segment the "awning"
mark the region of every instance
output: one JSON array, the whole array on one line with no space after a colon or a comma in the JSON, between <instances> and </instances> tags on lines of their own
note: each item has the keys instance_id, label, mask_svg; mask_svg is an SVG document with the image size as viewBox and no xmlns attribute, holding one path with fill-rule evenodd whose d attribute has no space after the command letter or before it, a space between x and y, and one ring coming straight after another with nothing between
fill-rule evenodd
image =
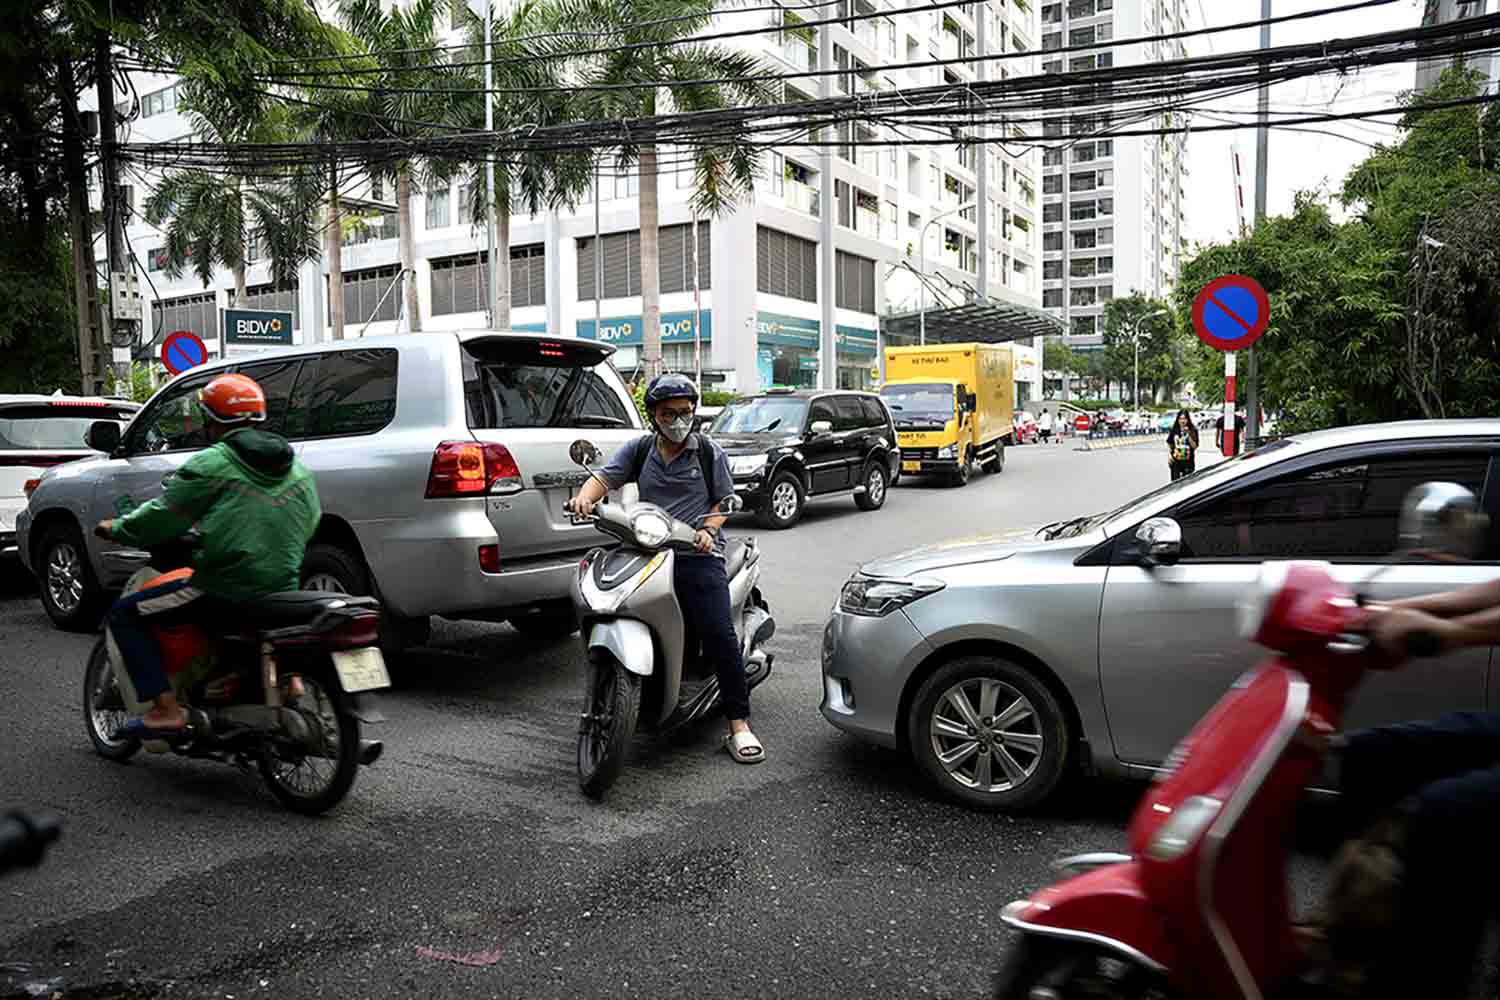
<instances>
[{"instance_id":1,"label":"awning","mask_svg":"<svg viewBox=\"0 0 1500 1000\"><path fill-rule=\"evenodd\" d=\"M1065 321L1042 310L992 299L986 301L926 310L926 339L928 343L1001 343L1041 336L1064 335L1068 328ZM921 310L882 317L881 330L887 337L918 338L921 328Z\"/></svg>"}]
</instances>

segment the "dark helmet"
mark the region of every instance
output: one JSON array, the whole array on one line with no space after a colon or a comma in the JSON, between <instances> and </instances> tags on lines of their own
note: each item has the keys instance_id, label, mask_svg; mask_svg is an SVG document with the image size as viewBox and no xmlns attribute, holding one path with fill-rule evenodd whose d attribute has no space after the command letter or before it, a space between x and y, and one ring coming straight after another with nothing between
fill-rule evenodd
<instances>
[{"instance_id":1,"label":"dark helmet","mask_svg":"<svg viewBox=\"0 0 1500 1000\"><path fill-rule=\"evenodd\" d=\"M693 381L685 375L677 373L664 373L651 380L645 395L645 403L648 410L652 410L660 403L674 399L690 399L696 407L699 400L699 392Z\"/></svg>"}]
</instances>

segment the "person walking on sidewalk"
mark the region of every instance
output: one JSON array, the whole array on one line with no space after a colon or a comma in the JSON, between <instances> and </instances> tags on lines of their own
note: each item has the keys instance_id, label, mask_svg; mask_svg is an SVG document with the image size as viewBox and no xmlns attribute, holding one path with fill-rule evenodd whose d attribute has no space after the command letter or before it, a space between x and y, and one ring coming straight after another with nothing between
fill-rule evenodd
<instances>
[{"instance_id":1,"label":"person walking on sidewalk","mask_svg":"<svg viewBox=\"0 0 1500 1000\"><path fill-rule=\"evenodd\" d=\"M1173 482L1196 471L1195 457L1199 444L1199 433L1186 410L1179 411L1167 436L1166 442L1169 453L1169 467Z\"/></svg>"}]
</instances>

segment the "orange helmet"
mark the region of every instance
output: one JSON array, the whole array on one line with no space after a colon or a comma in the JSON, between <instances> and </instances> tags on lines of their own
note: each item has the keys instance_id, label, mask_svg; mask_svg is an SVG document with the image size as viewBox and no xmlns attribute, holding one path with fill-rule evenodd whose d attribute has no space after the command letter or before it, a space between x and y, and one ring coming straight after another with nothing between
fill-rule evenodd
<instances>
[{"instance_id":1,"label":"orange helmet","mask_svg":"<svg viewBox=\"0 0 1500 1000\"><path fill-rule=\"evenodd\" d=\"M213 379L199 392L199 403L206 419L223 424L259 423L267 419L267 404L264 392L257 382L243 374L224 374Z\"/></svg>"}]
</instances>

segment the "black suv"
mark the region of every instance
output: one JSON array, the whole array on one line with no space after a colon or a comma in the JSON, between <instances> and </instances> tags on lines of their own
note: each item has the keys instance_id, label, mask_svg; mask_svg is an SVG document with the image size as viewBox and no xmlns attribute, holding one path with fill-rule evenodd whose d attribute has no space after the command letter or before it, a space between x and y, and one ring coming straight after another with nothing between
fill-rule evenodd
<instances>
[{"instance_id":1,"label":"black suv","mask_svg":"<svg viewBox=\"0 0 1500 1000\"><path fill-rule=\"evenodd\" d=\"M709 434L729 455L737 493L767 528L785 529L798 522L810 497L852 493L860 510L880 509L900 467L900 453L892 416L877 394L849 391L775 390L733 402L714 420Z\"/></svg>"}]
</instances>

